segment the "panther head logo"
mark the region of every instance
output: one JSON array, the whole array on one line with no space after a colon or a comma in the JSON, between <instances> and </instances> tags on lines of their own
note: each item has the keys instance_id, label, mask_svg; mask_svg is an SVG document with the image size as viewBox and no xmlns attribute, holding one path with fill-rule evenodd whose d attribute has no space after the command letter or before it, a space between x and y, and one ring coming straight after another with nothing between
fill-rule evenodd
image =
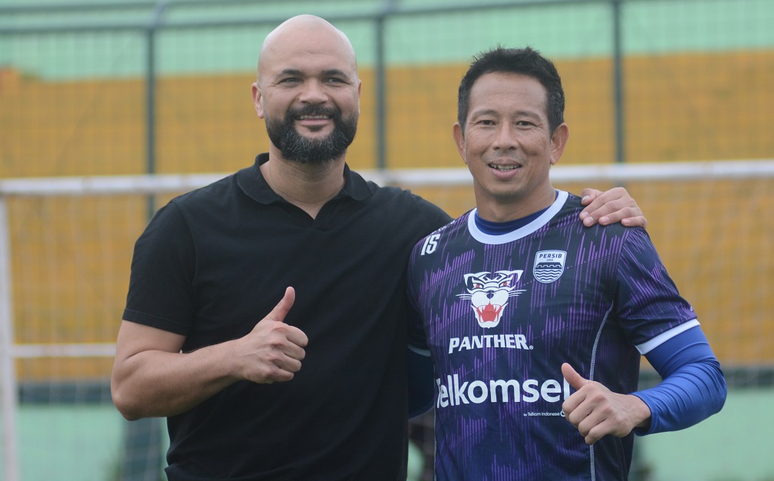
<instances>
[{"instance_id":1,"label":"panther head logo","mask_svg":"<svg viewBox=\"0 0 774 481\"><path fill-rule=\"evenodd\" d=\"M522 270L509 271L485 272L465 274L464 277L467 293L457 295L462 299L470 300L477 320L480 326L484 328L492 328L499 325L503 310L507 304L509 298L517 296L526 290L514 290L515 286L518 282L523 272Z\"/></svg>"}]
</instances>

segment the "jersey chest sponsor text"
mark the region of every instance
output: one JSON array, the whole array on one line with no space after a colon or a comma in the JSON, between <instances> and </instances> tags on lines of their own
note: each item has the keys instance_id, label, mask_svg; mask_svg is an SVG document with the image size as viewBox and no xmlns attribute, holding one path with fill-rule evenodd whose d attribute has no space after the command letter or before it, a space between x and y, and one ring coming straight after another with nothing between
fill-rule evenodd
<instances>
[{"instance_id":1,"label":"jersey chest sponsor text","mask_svg":"<svg viewBox=\"0 0 774 481\"><path fill-rule=\"evenodd\" d=\"M478 335L458 337L453 337L449 339L448 354L474 349L493 348L514 349L522 349L527 350L532 349L532 346L528 346L526 336L522 334L493 334L489 335Z\"/></svg>"},{"instance_id":2,"label":"jersey chest sponsor text","mask_svg":"<svg viewBox=\"0 0 774 481\"><path fill-rule=\"evenodd\" d=\"M445 379L437 378L436 383L438 391L436 408L440 409L468 404L499 403L534 403L540 401L551 403L558 403L569 397L571 388L566 380L546 379L542 381L535 379L500 379L461 381L458 374L446 375ZM556 414L561 416L561 408Z\"/></svg>"}]
</instances>

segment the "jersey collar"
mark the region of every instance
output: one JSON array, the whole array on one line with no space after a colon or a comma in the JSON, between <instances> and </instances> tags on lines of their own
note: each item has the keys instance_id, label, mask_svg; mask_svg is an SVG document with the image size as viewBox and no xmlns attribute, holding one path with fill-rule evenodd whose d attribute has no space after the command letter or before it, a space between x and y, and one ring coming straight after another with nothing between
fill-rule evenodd
<instances>
[{"instance_id":1,"label":"jersey collar","mask_svg":"<svg viewBox=\"0 0 774 481\"><path fill-rule=\"evenodd\" d=\"M496 245L509 243L522 238L536 231L548 223L561 209L567 200L569 194L564 191L557 191L556 199L550 207L538 217L527 224L517 229L510 232L498 235L493 235L487 234L479 229L475 221L475 217L477 213L477 208L475 208L468 214L467 225L471 236L478 241L484 244Z\"/></svg>"}]
</instances>

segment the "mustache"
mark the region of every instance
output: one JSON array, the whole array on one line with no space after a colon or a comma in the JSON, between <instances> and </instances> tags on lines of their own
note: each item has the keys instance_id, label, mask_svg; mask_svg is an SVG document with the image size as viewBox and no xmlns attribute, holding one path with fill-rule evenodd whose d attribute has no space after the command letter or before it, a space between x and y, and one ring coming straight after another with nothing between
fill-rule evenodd
<instances>
[{"instance_id":1,"label":"mustache","mask_svg":"<svg viewBox=\"0 0 774 481\"><path fill-rule=\"evenodd\" d=\"M302 107L289 108L285 115L287 119L303 116L314 115L321 115L328 116L334 119L342 118L340 109L332 106L328 107L316 105L306 105Z\"/></svg>"}]
</instances>

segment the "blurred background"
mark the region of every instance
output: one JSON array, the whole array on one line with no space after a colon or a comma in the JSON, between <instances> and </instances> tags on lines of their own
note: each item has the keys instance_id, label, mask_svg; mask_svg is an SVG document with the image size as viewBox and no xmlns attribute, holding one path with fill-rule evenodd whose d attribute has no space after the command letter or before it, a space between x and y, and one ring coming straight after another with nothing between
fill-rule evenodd
<instances>
[{"instance_id":1,"label":"blurred background","mask_svg":"<svg viewBox=\"0 0 774 481\"><path fill-rule=\"evenodd\" d=\"M556 173L555 186L578 193L584 187L626 186L649 218L648 231L682 294L691 301L728 378L729 396L724 411L692 429L636 439L632 480L774 481L774 444L767 430L774 426L774 137L774 0L535 0L531 1L391 0L320 0L16 1L0 0L0 371L2 388L0 478L7 481L70 480L161 480L167 436L161 419L126 423L110 404L109 381L113 345L124 307L133 245L153 212L171 196L254 163L255 154L269 150L263 122L256 118L249 93L263 37L288 17L307 12L325 17L348 35L357 53L362 81L361 116L357 137L347 156L349 165L382 180L400 172L421 173L408 187L457 216L473 207L472 190L452 140L457 87L472 56L499 44L510 47L532 46L555 61L565 86L570 141ZM433 479L425 458L432 455L432 414L412 421L411 479ZM650 367L643 364L642 386L657 382ZM449 182L425 169L456 169ZM621 168L615 176L591 176L603 166ZM147 175L170 181L166 184L140 182Z\"/></svg>"}]
</instances>

